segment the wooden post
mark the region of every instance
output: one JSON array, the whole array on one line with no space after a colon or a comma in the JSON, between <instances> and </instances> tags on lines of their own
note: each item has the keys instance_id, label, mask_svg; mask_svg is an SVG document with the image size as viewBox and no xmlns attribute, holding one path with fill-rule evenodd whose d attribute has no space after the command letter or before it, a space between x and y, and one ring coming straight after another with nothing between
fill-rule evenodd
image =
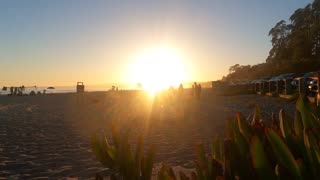
<instances>
[{"instance_id":1,"label":"wooden post","mask_svg":"<svg viewBox=\"0 0 320 180\"><path fill-rule=\"evenodd\" d=\"M286 92L286 94L293 94L292 81L291 79L286 79L286 81L284 82L286 82L285 86Z\"/></svg>"},{"instance_id":2,"label":"wooden post","mask_svg":"<svg viewBox=\"0 0 320 180\"><path fill-rule=\"evenodd\" d=\"M315 96L316 104L318 107L320 104L320 88L319 90L320 86L320 81L319 83L320 79L320 75L318 73L316 78L317 82L317 91Z\"/></svg>"},{"instance_id":3,"label":"wooden post","mask_svg":"<svg viewBox=\"0 0 320 180\"><path fill-rule=\"evenodd\" d=\"M279 87L279 83L278 82L280 81L275 81L274 84L274 88L273 92L278 92Z\"/></svg>"},{"instance_id":4,"label":"wooden post","mask_svg":"<svg viewBox=\"0 0 320 180\"><path fill-rule=\"evenodd\" d=\"M303 87L303 86L302 82L303 84L302 79L303 78L299 78L298 81L298 90L299 94L305 93L305 87Z\"/></svg>"},{"instance_id":5,"label":"wooden post","mask_svg":"<svg viewBox=\"0 0 320 180\"><path fill-rule=\"evenodd\" d=\"M271 81L268 82L269 86L269 92L270 94L272 90L271 87L272 87L271 84L272 86Z\"/></svg>"}]
</instances>

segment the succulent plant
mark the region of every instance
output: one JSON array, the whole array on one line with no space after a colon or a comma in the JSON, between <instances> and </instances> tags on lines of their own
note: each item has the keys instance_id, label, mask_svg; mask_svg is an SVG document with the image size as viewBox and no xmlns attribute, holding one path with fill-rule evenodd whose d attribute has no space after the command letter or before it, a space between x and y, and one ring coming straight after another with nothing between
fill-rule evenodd
<instances>
[{"instance_id":1,"label":"succulent plant","mask_svg":"<svg viewBox=\"0 0 320 180\"><path fill-rule=\"evenodd\" d=\"M142 136L139 137L137 142L135 153L132 152L130 144L128 142L128 133L120 133L116 127L112 127L112 131L113 143L115 145L110 145L107 139L102 135L94 135L92 139L92 148L94 153L99 161L106 167L118 173L111 175L111 179L137 180L147 180L151 179L152 172L155 154L155 147L153 146L148 150L146 157L143 153L144 148L144 144Z\"/></svg>"},{"instance_id":2,"label":"succulent plant","mask_svg":"<svg viewBox=\"0 0 320 180\"><path fill-rule=\"evenodd\" d=\"M211 153L206 155L203 144L196 145L195 150L196 158L195 163L196 171L191 173L190 178L184 172L179 172L179 177L169 165L163 164L158 173L158 179L163 180L173 180L177 179L186 180L237 179L263 179L267 180L272 179L319 179L318 171L320 168L320 113L319 107L314 106L307 101L304 97L300 97L297 101L296 106L297 109L293 119L282 110L279 113L278 122L273 115L269 126L261 119L260 110L257 106L252 120L248 121L241 113L236 113L233 119L228 121L226 127L226 139L216 136L211 145ZM93 136L93 150L98 160L105 166L109 168L118 170L119 176L123 179L150 179L152 170L155 151L152 147L145 157L143 154L143 142L141 137L139 138L134 158L131 152L127 134L121 136L116 129L113 132L114 145L112 147L104 137L99 141L97 136Z\"/></svg>"}]
</instances>

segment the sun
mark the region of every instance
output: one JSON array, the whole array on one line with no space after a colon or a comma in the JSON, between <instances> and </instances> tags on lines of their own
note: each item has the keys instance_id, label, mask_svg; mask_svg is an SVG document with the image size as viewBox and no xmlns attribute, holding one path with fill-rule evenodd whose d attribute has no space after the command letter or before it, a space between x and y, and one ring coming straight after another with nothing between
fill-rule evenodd
<instances>
[{"instance_id":1,"label":"sun","mask_svg":"<svg viewBox=\"0 0 320 180\"><path fill-rule=\"evenodd\" d=\"M174 48L164 47L158 47L154 48L150 48L146 49L139 54L135 59L135 61L131 69L131 78L133 82L137 82L141 83L143 88L153 93L162 89L166 89L170 86L176 87L185 80L185 72L182 55Z\"/></svg>"}]
</instances>

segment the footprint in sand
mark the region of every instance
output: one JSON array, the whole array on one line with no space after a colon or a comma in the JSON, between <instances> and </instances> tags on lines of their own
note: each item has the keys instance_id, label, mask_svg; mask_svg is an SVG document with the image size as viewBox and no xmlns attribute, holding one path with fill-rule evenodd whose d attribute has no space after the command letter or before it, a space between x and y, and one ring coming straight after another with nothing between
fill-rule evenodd
<instances>
[{"instance_id":1,"label":"footprint in sand","mask_svg":"<svg viewBox=\"0 0 320 180\"><path fill-rule=\"evenodd\" d=\"M15 107L19 105L15 104L12 104L4 105L0 104L0 112L3 111L5 111L9 109L15 108Z\"/></svg>"},{"instance_id":2,"label":"footprint in sand","mask_svg":"<svg viewBox=\"0 0 320 180\"><path fill-rule=\"evenodd\" d=\"M4 111L8 109L8 105L0 105L0 111Z\"/></svg>"},{"instance_id":3,"label":"footprint in sand","mask_svg":"<svg viewBox=\"0 0 320 180\"><path fill-rule=\"evenodd\" d=\"M34 112L32 111L37 108L38 105L31 105L27 107L26 110L26 111L30 112Z\"/></svg>"}]
</instances>

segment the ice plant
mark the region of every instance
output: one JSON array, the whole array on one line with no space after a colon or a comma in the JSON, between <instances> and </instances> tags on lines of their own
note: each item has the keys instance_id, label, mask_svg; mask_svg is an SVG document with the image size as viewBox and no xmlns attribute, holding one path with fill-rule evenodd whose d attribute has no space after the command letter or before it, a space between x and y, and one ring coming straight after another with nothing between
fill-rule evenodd
<instances>
[{"instance_id":1,"label":"ice plant","mask_svg":"<svg viewBox=\"0 0 320 180\"><path fill-rule=\"evenodd\" d=\"M249 121L240 113L236 113L235 117L227 122L226 135L225 139L218 137L214 139L211 145L211 153L206 154L202 144L196 145L195 149L196 157L195 164L196 170L188 177L185 173L181 172L176 174L170 166L163 164L157 176L159 180L173 180L177 179L186 180L237 179L295 179L299 180L304 179L319 179L318 171L320 168L320 112L319 107L314 106L301 96L296 103L297 110L293 119L281 110L277 121L273 115L271 121L270 126L268 126L261 120L260 109L256 108L253 118ZM152 166L154 155L154 150L150 150L145 158L142 153L143 145L140 139L138 143L135 157L133 157L128 143L127 136L121 137L115 130L114 135L114 146L109 145L107 140L102 141L98 141L95 135L93 142L94 151L97 157L103 165L112 169L118 169L120 176L124 179L151 179Z\"/></svg>"},{"instance_id":2,"label":"ice plant","mask_svg":"<svg viewBox=\"0 0 320 180\"><path fill-rule=\"evenodd\" d=\"M115 171L116 173L111 175L112 179L137 180L147 180L151 179L155 153L155 149L153 146L148 150L146 157L143 153L144 146L142 137L140 136L137 143L136 149L134 153L131 151L131 147L128 141L128 133L120 133L117 128L113 127L112 129L113 145L110 145L107 139L103 136L94 135L92 139L92 145L93 151L99 161L106 167L110 169ZM97 176L100 177L100 175Z\"/></svg>"}]
</instances>

